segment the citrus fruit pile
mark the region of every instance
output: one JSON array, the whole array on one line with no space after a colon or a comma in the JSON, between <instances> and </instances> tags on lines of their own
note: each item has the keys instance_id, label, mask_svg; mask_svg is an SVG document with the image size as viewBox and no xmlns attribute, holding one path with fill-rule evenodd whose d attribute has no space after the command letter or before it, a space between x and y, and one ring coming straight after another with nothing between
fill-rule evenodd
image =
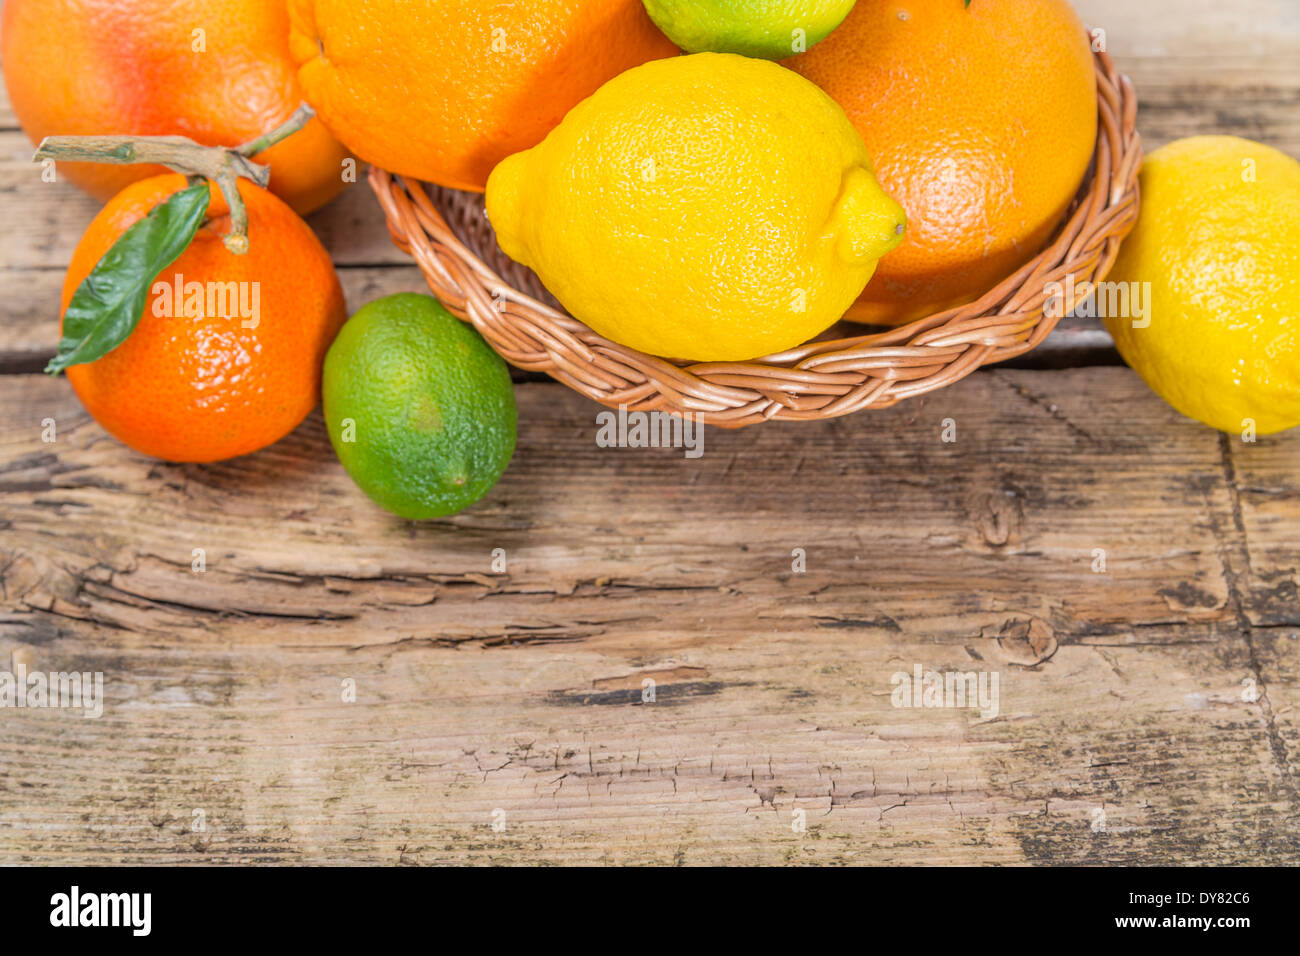
<instances>
[{"instance_id":1,"label":"citrus fruit pile","mask_svg":"<svg viewBox=\"0 0 1300 956\"><path fill-rule=\"evenodd\" d=\"M141 452L173 461L206 462L254 452L290 432L322 398L331 441L348 474L377 502L405 518L445 517L487 494L514 454L516 414L507 367L479 335L427 296L400 295L369 304L346 323L342 291L327 254L302 218L355 181L355 157L406 177L485 194L485 207L504 253L531 268L574 317L625 348L682 361L737 362L797 348L842 319L893 325L973 301L1040 252L1062 223L1089 172L1099 128L1091 38L1066 0L500 0L7 0L3 12L3 67L16 115L58 173L108 202L79 243L64 286L60 345L48 371L65 372L88 410L107 430ZM1300 423L1299 163L1258 143L1204 136L1157 150L1143 170L1144 211L1112 278L1151 287L1150 322L1106 316L1122 355L1174 407L1217 428L1277 431Z\"/></svg>"}]
</instances>

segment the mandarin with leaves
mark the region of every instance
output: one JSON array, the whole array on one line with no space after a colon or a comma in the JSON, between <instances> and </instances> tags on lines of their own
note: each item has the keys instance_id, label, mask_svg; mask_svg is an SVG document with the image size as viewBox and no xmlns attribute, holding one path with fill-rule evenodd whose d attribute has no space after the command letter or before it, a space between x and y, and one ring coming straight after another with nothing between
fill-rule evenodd
<instances>
[{"instance_id":1,"label":"mandarin with leaves","mask_svg":"<svg viewBox=\"0 0 1300 956\"><path fill-rule=\"evenodd\" d=\"M130 185L110 201L94 219L75 250L63 289L63 341L49 371L64 370L87 411L112 435L143 454L175 462L210 462L246 454L267 446L292 431L319 402L322 360L346 317L342 290L327 252L303 220L281 199L244 178L236 184L247 213L248 253L236 256L223 242L232 227L229 205L215 185L176 174L153 177Z\"/></svg>"}]
</instances>

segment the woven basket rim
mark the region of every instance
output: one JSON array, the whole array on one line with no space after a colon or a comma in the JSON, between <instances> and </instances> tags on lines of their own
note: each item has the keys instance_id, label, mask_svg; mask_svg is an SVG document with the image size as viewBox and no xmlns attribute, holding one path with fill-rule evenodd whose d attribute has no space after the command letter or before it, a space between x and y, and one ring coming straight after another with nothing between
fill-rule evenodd
<instances>
[{"instance_id":1,"label":"woven basket rim","mask_svg":"<svg viewBox=\"0 0 1300 956\"><path fill-rule=\"evenodd\" d=\"M866 408L884 408L956 382L983 366L1020 356L1036 347L1105 278L1138 215L1142 141L1136 129L1137 97L1131 81L1119 72L1107 52L1096 51L1099 129L1093 161L1073 207L1049 244L1040 253L977 300L879 332L809 343L785 352L746 362L673 362L610 342L558 308L530 272L504 258L482 213L482 196L409 181L372 165L368 179L383 208L393 242L414 257L434 295L457 317L472 324L504 359L522 369L544 372L607 407L690 415L705 423L734 428L770 420L816 420L841 416ZM457 220L465 240L448 223Z\"/></svg>"}]
</instances>

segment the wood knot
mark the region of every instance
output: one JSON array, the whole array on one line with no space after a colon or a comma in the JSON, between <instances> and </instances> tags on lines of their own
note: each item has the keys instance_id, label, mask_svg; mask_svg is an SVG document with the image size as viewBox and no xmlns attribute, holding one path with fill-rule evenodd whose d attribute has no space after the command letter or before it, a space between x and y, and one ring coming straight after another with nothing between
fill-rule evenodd
<instances>
[{"instance_id":1,"label":"wood knot","mask_svg":"<svg viewBox=\"0 0 1300 956\"><path fill-rule=\"evenodd\" d=\"M983 495L974 496L967 507L984 544L999 549L1020 543L1023 508L1019 492L1009 488Z\"/></svg>"},{"instance_id":2,"label":"wood knot","mask_svg":"<svg viewBox=\"0 0 1300 956\"><path fill-rule=\"evenodd\" d=\"M1007 619L994 634L991 628L985 628L982 637L995 638L1003 657L1011 664L1028 667L1033 667L1050 659L1056 652L1059 646L1052 627L1038 617L1029 616Z\"/></svg>"}]
</instances>

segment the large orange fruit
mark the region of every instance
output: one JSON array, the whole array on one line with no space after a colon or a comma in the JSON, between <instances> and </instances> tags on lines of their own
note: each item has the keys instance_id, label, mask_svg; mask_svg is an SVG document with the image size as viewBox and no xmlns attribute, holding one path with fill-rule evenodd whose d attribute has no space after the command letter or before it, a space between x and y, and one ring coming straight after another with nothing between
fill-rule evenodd
<instances>
[{"instance_id":1,"label":"large orange fruit","mask_svg":"<svg viewBox=\"0 0 1300 956\"><path fill-rule=\"evenodd\" d=\"M641 0L447 0L290 0L293 54L301 65L299 78L311 104L337 137L364 159L389 171L455 188L482 191L494 166L507 156L538 144L575 105L616 75L649 60L676 55L680 52L652 23Z\"/></svg>"},{"instance_id":2,"label":"large orange fruit","mask_svg":"<svg viewBox=\"0 0 1300 956\"><path fill-rule=\"evenodd\" d=\"M86 409L107 431L139 452L172 461L209 462L245 454L271 444L295 428L319 402L322 359L346 317L342 291L328 255L308 226L281 199L242 179L238 186L249 213L249 253L236 257L221 243L230 226L229 210L219 190L213 185L207 219L190 246L155 281L140 323L124 342L94 362L69 367L66 374ZM111 200L91 223L75 251L63 288L63 311L80 284L120 235L157 205L187 185L185 177L169 174L134 183Z\"/></svg>"},{"instance_id":3,"label":"large orange fruit","mask_svg":"<svg viewBox=\"0 0 1300 956\"><path fill-rule=\"evenodd\" d=\"M49 135L186 135L205 145L238 146L284 123L304 99L289 52L289 24L284 0L4 0L2 52L4 78L17 117L34 144ZM348 154L317 119L302 130L258 156L258 161L272 166L271 189L303 215L331 200L343 187L342 164ZM59 173L104 201L130 183L166 172L159 166L59 163Z\"/></svg>"},{"instance_id":4,"label":"large orange fruit","mask_svg":"<svg viewBox=\"0 0 1300 956\"><path fill-rule=\"evenodd\" d=\"M1097 127L1096 81L1089 39L1082 24L1066 0L938 0L860 0L844 22L830 37L784 64L818 84L843 107L867 143L881 186L905 207L910 224L903 245L886 257L849 317L872 322L897 323L975 300L1039 252L1060 222L1087 171L1094 150Z\"/></svg>"}]
</instances>

